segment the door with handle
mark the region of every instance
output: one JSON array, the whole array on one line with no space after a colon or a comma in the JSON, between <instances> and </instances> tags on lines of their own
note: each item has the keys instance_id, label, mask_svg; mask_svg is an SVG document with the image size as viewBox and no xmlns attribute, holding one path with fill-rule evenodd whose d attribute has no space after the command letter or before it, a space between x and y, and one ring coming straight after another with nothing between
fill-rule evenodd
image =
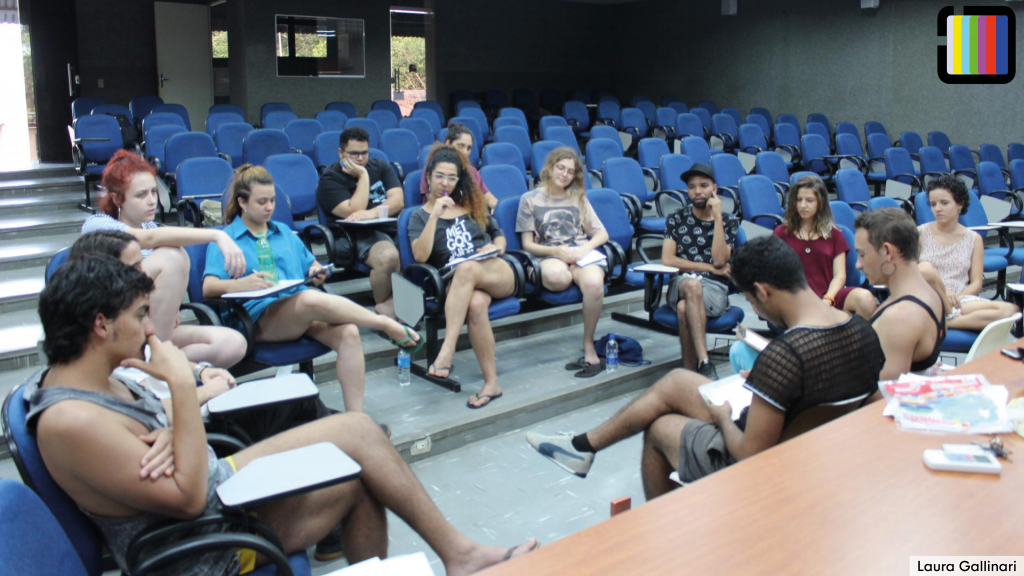
<instances>
[{"instance_id":1,"label":"door with handle","mask_svg":"<svg viewBox=\"0 0 1024 576\"><path fill-rule=\"evenodd\" d=\"M168 2L154 2L157 52L157 69L159 76L159 94L165 103L183 104L187 109L193 130L203 130L209 108L214 102L214 85L212 59L212 47L209 6L203 5L185 4Z\"/></svg>"}]
</instances>

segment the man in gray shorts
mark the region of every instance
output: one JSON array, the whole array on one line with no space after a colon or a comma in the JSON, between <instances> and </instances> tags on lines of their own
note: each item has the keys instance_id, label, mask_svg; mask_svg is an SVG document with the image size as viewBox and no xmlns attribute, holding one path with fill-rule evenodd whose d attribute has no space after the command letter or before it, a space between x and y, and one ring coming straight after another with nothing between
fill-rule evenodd
<instances>
[{"instance_id":1,"label":"man in gray shorts","mask_svg":"<svg viewBox=\"0 0 1024 576\"><path fill-rule=\"evenodd\" d=\"M696 371L712 380L717 380L716 370L708 359L705 334L707 318L719 317L728 307L729 262L736 239L740 219L731 214L723 214L712 170L707 164L696 163L680 177L686 183L690 204L675 212L667 219L662 252L662 264L680 269L684 273L672 279L667 292L668 305L676 309L684 367Z\"/></svg>"},{"instance_id":2,"label":"man in gray shorts","mask_svg":"<svg viewBox=\"0 0 1024 576\"><path fill-rule=\"evenodd\" d=\"M764 451L779 442L785 428L804 411L819 405L855 399L865 400L877 387L878 376L886 360L877 334L863 318L832 307L808 287L800 260L786 243L772 235L750 241L736 250L731 278L759 315L788 330L765 347L746 377L745 387L752 391L752 403L734 420L731 405L709 406L698 389L710 380L689 370L673 370L599 426L583 434L541 435L530 431L526 440L541 454L568 471L586 477L598 451L643 431L644 435L641 472L646 498L654 498L677 487L668 477L676 469L682 482L693 482L727 466Z\"/></svg>"}]
</instances>

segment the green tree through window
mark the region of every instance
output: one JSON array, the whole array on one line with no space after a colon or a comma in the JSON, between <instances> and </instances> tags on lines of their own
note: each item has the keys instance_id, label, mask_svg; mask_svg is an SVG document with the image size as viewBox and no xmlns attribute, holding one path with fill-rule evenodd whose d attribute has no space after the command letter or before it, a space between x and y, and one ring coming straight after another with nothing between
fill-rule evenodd
<instances>
[{"instance_id":1,"label":"green tree through window","mask_svg":"<svg viewBox=\"0 0 1024 576\"><path fill-rule=\"evenodd\" d=\"M228 58L229 55L228 50L228 31L216 31L212 31L212 46L213 58Z\"/></svg>"},{"instance_id":2,"label":"green tree through window","mask_svg":"<svg viewBox=\"0 0 1024 576\"><path fill-rule=\"evenodd\" d=\"M392 67L400 70L401 78L401 84L400 89L417 90L426 90L426 83L425 42L424 38L414 37L391 37L391 55ZM417 72L409 72L409 64L416 64Z\"/></svg>"}]
</instances>

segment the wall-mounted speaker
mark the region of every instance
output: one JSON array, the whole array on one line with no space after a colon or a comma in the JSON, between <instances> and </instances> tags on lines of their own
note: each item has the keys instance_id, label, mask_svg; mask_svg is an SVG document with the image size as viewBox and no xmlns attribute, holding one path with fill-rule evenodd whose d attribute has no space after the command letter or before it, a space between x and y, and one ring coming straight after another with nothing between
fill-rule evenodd
<instances>
[{"instance_id":1,"label":"wall-mounted speaker","mask_svg":"<svg viewBox=\"0 0 1024 576\"><path fill-rule=\"evenodd\" d=\"M735 16L737 13L737 4L738 0L722 0L721 9L721 14L724 16Z\"/></svg>"}]
</instances>

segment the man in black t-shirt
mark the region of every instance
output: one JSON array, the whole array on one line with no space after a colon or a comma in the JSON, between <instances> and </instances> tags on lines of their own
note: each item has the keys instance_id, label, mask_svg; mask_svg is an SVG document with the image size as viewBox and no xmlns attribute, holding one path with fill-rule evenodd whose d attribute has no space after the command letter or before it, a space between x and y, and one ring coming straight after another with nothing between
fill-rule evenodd
<instances>
[{"instance_id":1,"label":"man in black t-shirt","mask_svg":"<svg viewBox=\"0 0 1024 576\"><path fill-rule=\"evenodd\" d=\"M404 207L404 197L401 183L387 162L369 158L369 136L363 128L353 127L341 132L339 147L339 161L328 167L320 178L316 193L319 207L334 220L351 222L380 218L379 206L386 206L388 216L397 216ZM343 237L335 239L335 253L340 265L349 266L359 262L369 267L371 287L378 312L394 318L394 307L392 297L391 274L399 270L399 254L392 237L378 228L348 226L347 231L351 239Z\"/></svg>"},{"instance_id":2,"label":"man in black t-shirt","mask_svg":"<svg viewBox=\"0 0 1024 576\"><path fill-rule=\"evenodd\" d=\"M717 372L709 360L706 345L706 330L707 318L717 318L729 308L728 293L729 262L738 232L739 221L734 215L723 212L712 170L707 164L696 163L680 177L686 184L690 203L667 218L662 250L662 263L679 269L683 274L673 277L666 294L667 304L675 310L678 322L680 343L685 368L693 370L712 380L717 380Z\"/></svg>"},{"instance_id":3,"label":"man in black t-shirt","mask_svg":"<svg viewBox=\"0 0 1024 576\"><path fill-rule=\"evenodd\" d=\"M754 394L750 406L733 422L731 405L709 406L698 389L709 380L691 371L675 369L597 428L580 435L546 436L530 432L526 439L536 450L566 470L585 477L592 464L596 452L643 431L645 435L641 469L645 494L649 500L675 487L668 475L675 469L683 482L691 482L778 444L786 425L806 409L824 404L867 397L877 389L877 381L885 359L877 334L863 318L831 307L808 287L800 260L784 241L772 235L752 240L736 250L730 275L757 313L774 324L790 328L766 347L747 376L745 386Z\"/></svg>"}]
</instances>

